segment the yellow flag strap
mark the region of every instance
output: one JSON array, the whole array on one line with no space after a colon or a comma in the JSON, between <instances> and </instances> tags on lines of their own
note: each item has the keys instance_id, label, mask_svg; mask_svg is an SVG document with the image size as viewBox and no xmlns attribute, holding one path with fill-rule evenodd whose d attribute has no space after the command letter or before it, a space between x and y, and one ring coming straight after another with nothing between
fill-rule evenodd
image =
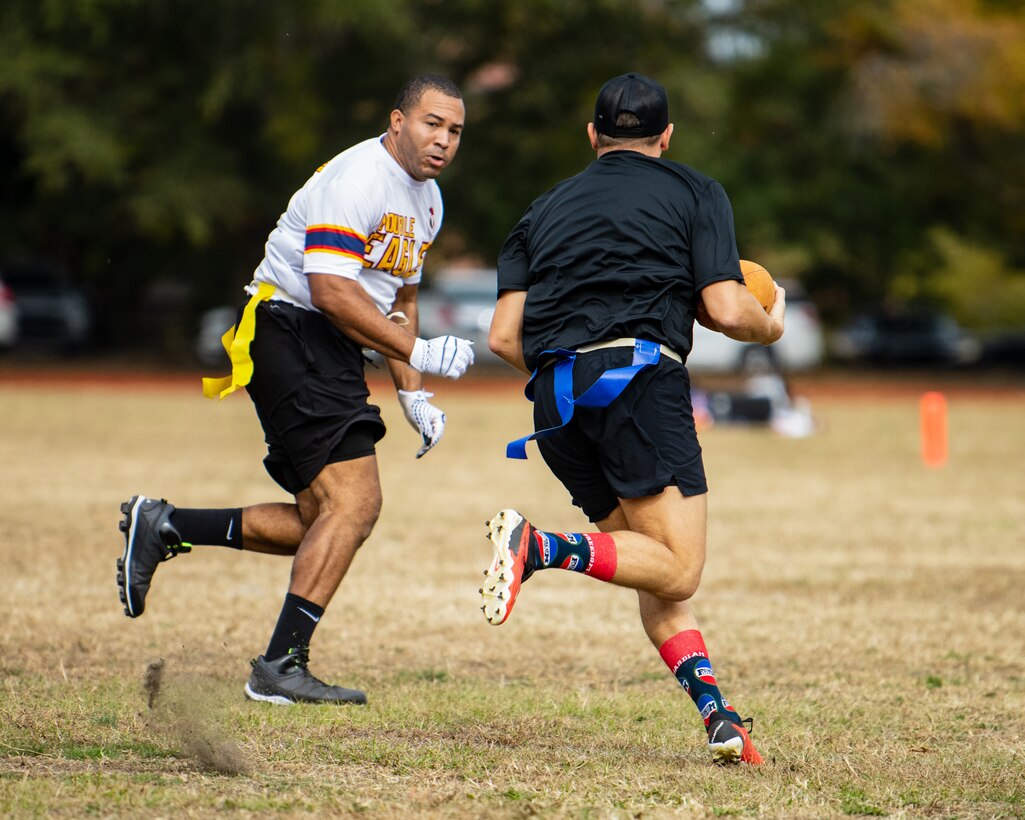
<instances>
[{"instance_id":1,"label":"yellow flag strap","mask_svg":"<svg viewBox=\"0 0 1025 820\"><path fill-rule=\"evenodd\" d=\"M221 339L223 347L228 354L232 365L232 371L229 376L202 379L203 393L204 397L222 399L239 388L248 384L253 376L253 364L250 354L250 346L255 334L255 311L258 304L270 298L276 292L276 287L268 283L260 282L256 293L252 296L244 309L239 323L225 332Z\"/></svg>"}]
</instances>

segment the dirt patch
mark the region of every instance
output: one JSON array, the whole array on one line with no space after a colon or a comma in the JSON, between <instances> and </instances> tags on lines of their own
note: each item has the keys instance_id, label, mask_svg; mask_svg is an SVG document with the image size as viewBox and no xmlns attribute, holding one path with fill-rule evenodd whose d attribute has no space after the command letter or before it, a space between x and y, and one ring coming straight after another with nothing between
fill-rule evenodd
<instances>
[{"instance_id":1,"label":"dirt patch","mask_svg":"<svg viewBox=\"0 0 1025 820\"><path fill-rule=\"evenodd\" d=\"M156 736L173 737L184 754L195 761L202 770L222 774L236 775L249 773L252 767L239 745L225 735L218 716L219 706L215 692L204 680L194 677L169 675L167 664L163 658L148 664L143 679L143 690L148 704L147 726Z\"/></svg>"}]
</instances>

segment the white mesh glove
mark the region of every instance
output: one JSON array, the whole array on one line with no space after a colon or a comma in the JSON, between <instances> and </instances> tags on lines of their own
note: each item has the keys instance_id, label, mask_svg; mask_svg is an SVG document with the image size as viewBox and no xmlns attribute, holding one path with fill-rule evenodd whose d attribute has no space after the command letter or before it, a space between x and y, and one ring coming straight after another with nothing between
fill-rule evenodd
<instances>
[{"instance_id":1,"label":"white mesh glove","mask_svg":"<svg viewBox=\"0 0 1025 820\"><path fill-rule=\"evenodd\" d=\"M422 445L416 454L418 459L435 446L442 436L445 428L445 413L427 400L434 395L423 390L411 391L398 390L398 397L407 419L411 425L422 437Z\"/></svg>"},{"instance_id":2,"label":"white mesh glove","mask_svg":"<svg viewBox=\"0 0 1025 820\"><path fill-rule=\"evenodd\" d=\"M474 361L472 346L473 342L453 336L446 335L427 340L417 337L408 363L418 372L458 379Z\"/></svg>"}]
</instances>

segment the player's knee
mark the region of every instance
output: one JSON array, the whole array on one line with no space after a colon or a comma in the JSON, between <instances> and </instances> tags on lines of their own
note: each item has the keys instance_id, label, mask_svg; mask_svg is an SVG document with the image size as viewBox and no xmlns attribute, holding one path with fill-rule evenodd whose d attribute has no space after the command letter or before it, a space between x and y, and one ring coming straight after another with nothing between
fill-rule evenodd
<instances>
[{"instance_id":1,"label":"player's knee","mask_svg":"<svg viewBox=\"0 0 1025 820\"><path fill-rule=\"evenodd\" d=\"M380 495L378 496L375 503L362 510L358 522L360 528L359 532L361 544L369 538L379 518L382 506Z\"/></svg>"},{"instance_id":2,"label":"player's knee","mask_svg":"<svg viewBox=\"0 0 1025 820\"><path fill-rule=\"evenodd\" d=\"M696 592L699 586L701 578L701 569L687 568L668 580L667 588L660 597L676 602L684 602L690 599Z\"/></svg>"},{"instance_id":3,"label":"player's knee","mask_svg":"<svg viewBox=\"0 0 1025 820\"><path fill-rule=\"evenodd\" d=\"M354 549L359 549L369 539L377 522L380 510L372 508L365 508L358 511L326 508L322 509L318 518L318 523L323 522L340 536Z\"/></svg>"},{"instance_id":4,"label":"player's knee","mask_svg":"<svg viewBox=\"0 0 1025 820\"><path fill-rule=\"evenodd\" d=\"M380 516L383 502L379 488L376 492L369 493L364 496L360 503L352 513L353 517L352 523L356 528L361 544L369 538Z\"/></svg>"},{"instance_id":5,"label":"player's knee","mask_svg":"<svg viewBox=\"0 0 1025 820\"><path fill-rule=\"evenodd\" d=\"M369 538L379 518L382 507L382 496L379 488L365 490L358 498L335 498L329 495L321 500L316 521L322 521L326 516L330 516L342 525L357 542L357 547Z\"/></svg>"},{"instance_id":6,"label":"player's knee","mask_svg":"<svg viewBox=\"0 0 1025 820\"><path fill-rule=\"evenodd\" d=\"M299 522L301 530L301 535L304 539L306 534L315 521L319 512L317 509L306 509L299 507Z\"/></svg>"}]
</instances>

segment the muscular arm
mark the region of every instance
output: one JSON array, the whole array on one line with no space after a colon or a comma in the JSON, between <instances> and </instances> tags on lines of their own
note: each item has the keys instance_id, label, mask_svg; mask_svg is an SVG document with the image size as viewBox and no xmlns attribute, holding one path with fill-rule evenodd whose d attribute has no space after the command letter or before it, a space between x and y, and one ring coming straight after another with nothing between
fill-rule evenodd
<instances>
[{"instance_id":1,"label":"muscular arm","mask_svg":"<svg viewBox=\"0 0 1025 820\"><path fill-rule=\"evenodd\" d=\"M524 361L522 344L523 314L527 291L505 290L499 296L489 332L489 347L497 355L513 367L526 374L531 374Z\"/></svg>"},{"instance_id":2,"label":"muscular arm","mask_svg":"<svg viewBox=\"0 0 1025 820\"><path fill-rule=\"evenodd\" d=\"M377 307L358 281L335 275L314 273L308 275L313 305L327 316L338 328L355 341L388 357L408 361L412 352L416 336L406 328L387 319Z\"/></svg>"},{"instance_id":3,"label":"muscular arm","mask_svg":"<svg viewBox=\"0 0 1025 820\"><path fill-rule=\"evenodd\" d=\"M713 328L733 339L744 342L754 342L768 345L780 338L784 332L785 290L777 285L775 303L767 314L757 300L741 282L728 280L714 283L705 287L700 294L706 316L711 320Z\"/></svg>"},{"instance_id":4,"label":"muscular arm","mask_svg":"<svg viewBox=\"0 0 1025 820\"><path fill-rule=\"evenodd\" d=\"M415 336L419 334L418 315L418 285L406 285L398 290L391 312L401 312L407 317L408 323L402 326L407 331ZM388 356L386 363L393 381L397 389L408 391L414 391L422 389L422 379L421 374L409 366L407 359L399 360Z\"/></svg>"}]
</instances>

